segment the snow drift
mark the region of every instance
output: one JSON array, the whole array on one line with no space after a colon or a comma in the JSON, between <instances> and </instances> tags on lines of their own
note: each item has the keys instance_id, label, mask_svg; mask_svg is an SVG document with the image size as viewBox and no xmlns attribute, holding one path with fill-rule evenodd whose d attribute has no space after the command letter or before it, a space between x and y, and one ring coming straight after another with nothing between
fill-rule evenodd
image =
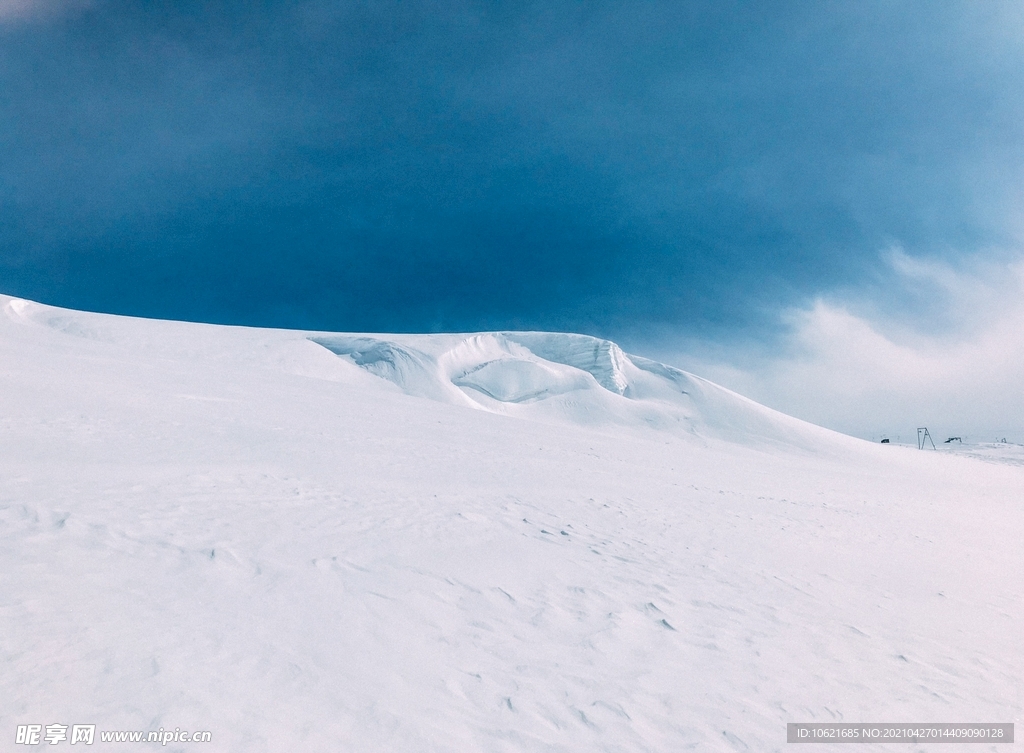
<instances>
[{"instance_id":1,"label":"snow drift","mask_svg":"<svg viewBox=\"0 0 1024 753\"><path fill-rule=\"evenodd\" d=\"M614 342L577 334L529 332L497 332L465 335L383 336L318 335L309 339L365 370L398 386L406 394L517 417L586 425L652 428L697 437L711 437L741 442L786 444L808 448L847 442L846 438L778 413L708 381L668 365L624 353Z\"/></svg>"}]
</instances>

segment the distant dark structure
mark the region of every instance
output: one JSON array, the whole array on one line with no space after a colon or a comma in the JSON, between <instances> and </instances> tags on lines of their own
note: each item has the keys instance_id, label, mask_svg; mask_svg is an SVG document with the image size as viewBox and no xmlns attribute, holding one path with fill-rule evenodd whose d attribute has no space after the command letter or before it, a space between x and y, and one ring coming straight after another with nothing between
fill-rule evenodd
<instances>
[{"instance_id":1,"label":"distant dark structure","mask_svg":"<svg viewBox=\"0 0 1024 753\"><path fill-rule=\"evenodd\" d=\"M887 438L883 438L881 441L881 443L885 444L886 443L890 443L890 440Z\"/></svg>"},{"instance_id":2,"label":"distant dark structure","mask_svg":"<svg viewBox=\"0 0 1024 753\"><path fill-rule=\"evenodd\" d=\"M918 438L918 449L924 449L925 441L932 444L933 450L937 449L926 426L917 428Z\"/></svg>"},{"instance_id":3,"label":"distant dark structure","mask_svg":"<svg viewBox=\"0 0 1024 753\"><path fill-rule=\"evenodd\" d=\"M962 441L961 437L950 437L943 443L950 443L955 441L961 443L962 445Z\"/></svg>"}]
</instances>

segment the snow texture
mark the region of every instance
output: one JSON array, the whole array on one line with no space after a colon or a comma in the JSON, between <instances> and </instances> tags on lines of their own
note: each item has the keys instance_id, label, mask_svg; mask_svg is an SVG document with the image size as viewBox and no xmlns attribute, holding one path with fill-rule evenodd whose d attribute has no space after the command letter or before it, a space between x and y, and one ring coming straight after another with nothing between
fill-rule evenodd
<instances>
[{"instance_id":1,"label":"snow texture","mask_svg":"<svg viewBox=\"0 0 1024 753\"><path fill-rule=\"evenodd\" d=\"M787 721L1010 722L1021 717L1024 661L1023 456L1015 447L965 447L933 452L869 444L794 420L678 369L626 354L613 343L579 335L511 332L429 336L353 335L251 329L103 316L0 297L0 738L13 744L17 724L94 723L100 729L211 729L212 744L168 744L167 751L782 751Z\"/></svg>"}]
</instances>

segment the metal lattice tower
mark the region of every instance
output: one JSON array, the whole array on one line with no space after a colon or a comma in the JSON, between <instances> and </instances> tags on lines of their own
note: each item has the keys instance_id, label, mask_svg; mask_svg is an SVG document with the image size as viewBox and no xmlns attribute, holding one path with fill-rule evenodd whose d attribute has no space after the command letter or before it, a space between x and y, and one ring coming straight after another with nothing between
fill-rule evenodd
<instances>
[{"instance_id":1,"label":"metal lattice tower","mask_svg":"<svg viewBox=\"0 0 1024 753\"><path fill-rule=\"evenodd\" d=\"M927 427L920 427L917 429L918 437L918 449L924 449L926 441L932 444L933 450L937 449L932 439Z\"/></svg>"}]
</instances>

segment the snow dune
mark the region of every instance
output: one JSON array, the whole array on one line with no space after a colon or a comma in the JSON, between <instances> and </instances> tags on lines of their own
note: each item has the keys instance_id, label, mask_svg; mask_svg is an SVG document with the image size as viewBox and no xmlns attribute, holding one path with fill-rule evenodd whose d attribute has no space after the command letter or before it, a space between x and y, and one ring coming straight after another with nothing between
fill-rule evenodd
<instances>
[{"instance_id":1,"label":"snow dune","mask_svg":"<svg viewBox=\"0 0 1024 753\"><path fill-rule=\"evenodd\" d=\"M398 386L405 393L447 403L535 420L593 426L615 426L647 431L652 428L692 437L717 438L756 444L773 443L812 448L847 446L849 439L773 411L719 386L678 369L640 357L625 354L615 343L584 335L531 332L498 332L466 335L420 336L371 336L321 335L310 339L365 370Z\"/></svg>"},{"instance_id":2,"label":"snow dune","mask_svg":"<svg viewBox=\"0 0 1024 753\"><path fill-rule=\"evenodd\" d=\"M167 744L166 751L783 751L786 721L1014 721L1022 715L1024 466L983 447L985 460L867 444L788 418L683 371L624 353L612 343L578 335L516 332L423 336L316 333L209 326L96 315L0 297L0 698L0 738L12 743L17 725L93 723L105 730L210 729L211 744Z\"/></svg>"}]
</instances>

